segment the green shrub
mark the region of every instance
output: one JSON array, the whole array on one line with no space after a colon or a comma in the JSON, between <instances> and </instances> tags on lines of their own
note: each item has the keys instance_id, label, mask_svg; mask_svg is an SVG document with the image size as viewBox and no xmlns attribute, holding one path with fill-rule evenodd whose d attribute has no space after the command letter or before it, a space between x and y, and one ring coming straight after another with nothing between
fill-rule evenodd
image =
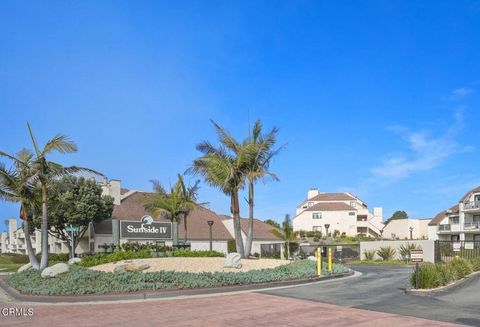
<instances>
[{"instance_id":1,"label":"green shrub","mask_svg":"<svg viewBox=\"0 0 480 327\"><path fill-rule=\"evenodd\" d=\"M421 249L421 247L416 245L416 244L407 243L405 244L400 245L399 250L399 252L403 260L408 260L406 259L410 257L410 251L413 250L417 249Z\"/></svg>"},{"instance_id":2,"label":"green shrub","mask_svg":"<svg viewBox=\"0 0 480 327\"><path fill-rule=\"evenodd\" d=\"M451 265L454 270L458 280L465 277L472 273L474 271L473 268L472 264L467 260L459 258L457 258L453 260L447 265Z\"/></svg>"},{"instance_id":3,"label":"green shrub","mask_svg":"<svg viewBox=\"0 0 480 327\"><path fill-rule=\"evenodd\" d=\"M374 250L364 250L363 255L364 253L365 260L374 260L374 255L375 257L376 251Z\"/></svg>"},{"instance_id":4,"label":"green shrub","mask_svg":"<svg viewBox=\"0 0 480 327\"><path fill-rule=\"evenodd\" d=\"M173 250L172 255L174 257L225 257L224 253L216 251L201 251L195 250L197 251L185 250Z\"/></svg>"},{"instance_id":5,"label":"green shrub","mask_svg":"<svg viewBox=\"0 0 480 327\"><path fill-rule=\"evenodd\" d=\"M480 271L480 257L477 257L471 260L472 267L474 271Z\"/></svg>"},{"instance_id":6,"label":"green shrub","mask_svg":"<svg viewBox=\"0 0 480 327\"><path fill-rule=\"evenodd\" d=\"M438 264L434 266L436 267L436 269L437 277L439 285L446 285L457 279L456 271L454 270L452 265L446 264Z\"/></svg>"},{"instance_id":7,"label":"green shrub","mask_svg":"<svg viewBox=\"0 0 480 327\"><path fill-rule=\"evenodd\" d=\"M232 253L236 252L236 243L234 239L231 239L227 241L227 249L228 253Z\"/></svg>"},{"instance_id":8,"label":"green shrub","mask_svg":"<svg viewBox=\"0 0 480 327\"><path fill-rule=\"evenodd\" d=\"M130 259L143 258L151 258L150 249L145 249L137 252L131 251L118 251L110 254L98 253L94 255L90 256L84 257L80 263L81 267L89 267L96 266L102 264L124 260Z\"/></svg>"},{"instance_id":9,"label":"green shrub","mask_svg":"<svg viewBox=\"0 0 480 327\"><path fill-rule=\"evenodd\" d=\"M396 250L390 246L386 246L388 247L380 247L377 251L377 255L384 260L392 260L394 257L396 253Z\"/></svg>"},{"instance_id":10,"label":"green shrub","mask_svg":"<svg viewBox=\"0 0 480 327\"><path fill-rule=\"evenodd\" d=\"M435 288L441 286L440 281L438 274L437 268L434 264L426 263L421 266L419 270L419 288L426 289L431 288ZM416 271L411 275L410 281L412 286L416 286Z\"/></svg>"},{"instance_id":11,"label":"green shrub","mask_svg":"<svg viewBox=\"0 0 480 327\"><path fill-rule=\"evenodd\" d=\"M27 255L24 255L16 254L12 256L11 257L11 262L15 264L24 264L29 263L29 259Z\"/></svg>"},{"instance_id":12,"label":"green shrub","mask_svg":"<svg viewBox=\"0 0 480 327\"><path fill-rule=\"evenodd\" d=\"M43 279L38 271L31 270L9 275L6 280L11 286L24 293L43 295L68 295L119 292L131 292L145 290L175 288L186 289L250 284L286 280L309 278L315 275L316 271L315 262L308 260L301 260L274 268L241 272L190 273L186 272L165 271L144 273L140 272L126 273L108 273L86 269L79 266L72 266L69 272L50 279ZM333 264L333 273L346 272L347 268L338 264Z\"/></svg>"}]
</instances>

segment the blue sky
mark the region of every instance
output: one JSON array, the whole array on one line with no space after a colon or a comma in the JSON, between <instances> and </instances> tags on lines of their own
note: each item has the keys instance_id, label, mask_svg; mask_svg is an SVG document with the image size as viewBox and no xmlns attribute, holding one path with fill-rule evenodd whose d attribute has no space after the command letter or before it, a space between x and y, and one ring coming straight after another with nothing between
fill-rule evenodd
<instances>
[{"instance_id":1,"label":"blue sky","mask_svg":"<svg viewBox=\"0 0 480 327\"><path fill-rule=\"evenodd\" d=\"M78 154L52 157L65 164L76 164L97 169L111 178L121 179L124 187L147 190L153 177L167 184L174 181L176 174L185 170L197 155L195 145L202 140L216 140L209 119L214 119L238 137L244 137L250 123L260 117L267 128L280 127L279 143L288 145L271 166L282 180L258 185L256 215L262 219L273 218L280 220L304 199L308 188L316 187L325 192L351 191L372 206L384 206L386 219L396 209L406 210L413 218L430 217L454 203L470 188L480 185L479 156L480 28L480 3L468 1L173 1L1 1L0 8L0 149L12 153L29 144L25 123L28 119L42 143L57 133L68 134L80 146ZM229 213L228 198L203 183L200 196L218 213ZM1 220L17 214L17 206L0 202Z\"/></svg>"}]
</instances>

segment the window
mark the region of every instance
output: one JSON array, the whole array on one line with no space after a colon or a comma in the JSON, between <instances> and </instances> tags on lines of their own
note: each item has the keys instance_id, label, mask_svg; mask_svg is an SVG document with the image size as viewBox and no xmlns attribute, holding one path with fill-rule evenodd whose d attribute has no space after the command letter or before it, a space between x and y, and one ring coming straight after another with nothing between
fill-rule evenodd
<instances>
[{"instance_id":1,"label":"window","mask_svg":"<svg viewBox=\"0 0 480 327\"><path fill-rule=\"evenodd\" d=\"M350 217L351 216L354 216L355 214L355 212L349 212Z\"/></svg>"},{"instance_id":2,"label":"window","mask_svg":"<svg viewBox=\"0 0 480 327\"><path fill-rule=\"evenodd\" d=\"M322 230L322 226L313 226L312 229L312 231L317 232L321 232Z\"/></svg>"},{"instance_id":3,"label":"window","mask_svg":"<svg viewBox=\"0 0 480 327\"><path fill-rule=\"evenodd\" d=\"M309 208L313 206L313 202L308 202L307 205L308 209Z\"/></svg>"},{"instance_id":4,"label":"window","mask_svg":"<svg viewBox=\"0 0 480 327\"><path fill-rule=\"evenodd\" d=\"M453 216L449 217L449 223L452 224L459 224L459 216Z\"/></svg>"},{"instance_id":5,"label":"window","mask_svg":"<svg viewBox=\"0 0 480 327\"><path fill-rule=\"evenodd\" d=\"M312 219L320 219L322 218L322 214L320 213L313 213L312 215Z\"/></svg>"},{"instance_id":6,"label":"window","mask_svg":"<svg viewBox=\"0 0 480 327\"><path fill-rule=\"evenodd\" d=\"M474 215L473 218L473 223L478 224L476 223L480 223L480 215Z\"/></svg>"},{"instance_id":7,"label":"window","mask_svg":"<svg viewBox=\"0 0 480 327\"><path fill-rule=\"evenodd\" d=\"M350 206L354 208L356 207L356 201L350 201Z\"/></svg>"},{"instance_id":8,"label":"window","mask_svg":"<svg viewBox=\"0 0 480 327\"><path fill-rule=\"evenodd\" d=\"M451 235L451 241L459 241L460 239L459 235Z\"/></svg>"},{"instance_id":9,"label":"window","mask_svg":"<svg viewBox=\"0 0 480 327\"><path fill-rule=\"evenodd\" d=\"M473 239L475 242L479 242L480 240L480 234L475 234L474 236L473 234Z\"/></svg>"}]
</instances>

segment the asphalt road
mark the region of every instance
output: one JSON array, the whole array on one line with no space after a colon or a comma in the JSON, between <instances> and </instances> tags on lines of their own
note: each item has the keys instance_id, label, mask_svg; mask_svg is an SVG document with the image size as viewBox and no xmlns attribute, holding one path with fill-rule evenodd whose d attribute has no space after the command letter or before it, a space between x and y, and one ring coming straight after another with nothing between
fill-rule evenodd
<instances>
[{"instance_id":1,"label":"asphalt road","mask_svg":"<svg viewBox=\"0 0 480 327\"><path fill-rule=\"evenodd\" d=\"M359 265L351 267L355 270L362 272L362 276L343 280L333 281L329 283L262 292L268 294L333 304L349 307L403 315L476 326L480 326L480 277L463 286L440 295L430 296L422 296L405 294L404 291L408 285L408 280L413 267L373 266Z\"/></svg>"}]
</instances>

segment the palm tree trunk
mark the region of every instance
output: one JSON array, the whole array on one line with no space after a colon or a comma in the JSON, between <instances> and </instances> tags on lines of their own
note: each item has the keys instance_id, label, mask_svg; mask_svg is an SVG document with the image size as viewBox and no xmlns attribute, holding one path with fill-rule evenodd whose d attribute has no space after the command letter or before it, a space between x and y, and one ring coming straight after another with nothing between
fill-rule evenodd
<instances>
[{"instance_id":1,"label":"palm tree trunk","mask_svg":"<svg viewBox=\"0 0 480 327\"><path fill-rule=\"evenodd\" d=\"M38 270L39 268L39 264L34 252L33 249L31 241L29 226L28 217L25 213L22 207L21 210L21 216L23 219L23 229L25 237L27 252L29 259L32 268Z\"/></svg>"},{"instance_id":2,"label":"palm tree trunk","mask_svg":"<svg viewBox=\"0 0 480 327\"><path fill-rule=\"evenodd\" d=\"M47 267L48 263L48 234L47 201L47 188L45 184L46 183L42 183L42 211L41 234L42 237L41 242L41 252L40 271Z\"/></svg>"},{"instance_id":3,"label":"palm tree trunk","mask_svg":"<svg viewBox=\"0 0 480 327\"><path fill-rule=\"evenodd\" d=\"M240 221L240 214L238 198L238 191L233 191L231 197L231 209L233 217L234 232L235 236L236 246L236 251L240 254L242 258L245 258L245 255L243 243L242 233Z\"/></svg>"},{"instance_id":4,"label":"palm tree trunk","mask_svg":"<svg viewBox=\"0 0 480 327\"><path fill-rule=\"evenodd\" d=\"M184 213L184 244L188 243L187 242L187 214Z\"/></svg>"},{"instance_id":5,"label":"palm tree trunk","mask_svg":"<svg viewBox=\"0 0 480 327\"><path fill-rule=\"evenodd\" d=\"M290 257L290 241L287 241L287 261Z\"/></svg>"},{"instance_id":6,"label":"palm tree trunk","mask_svg":"<svg viewBox=\"0 0 480 327\"><path fill-rule=\"evenodd\" d=\"M253 227L254 205L254 185L253 181L249 181L249 212L248 229L245 248L245 255L247 258L251 255L251 251L253 240Z\"/></svg>"}]
</instances>

